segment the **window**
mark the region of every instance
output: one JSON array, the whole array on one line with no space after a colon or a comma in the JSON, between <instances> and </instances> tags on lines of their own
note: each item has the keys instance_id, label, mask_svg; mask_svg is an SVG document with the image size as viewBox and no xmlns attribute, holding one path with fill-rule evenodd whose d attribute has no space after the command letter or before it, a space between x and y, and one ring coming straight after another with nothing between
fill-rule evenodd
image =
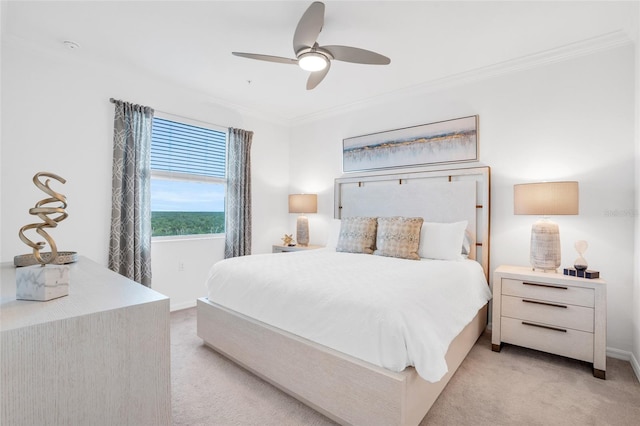
<instances>
[{"instance_id":1,"label":"window","mask_svg":"<svg viewBox=\"0 0 640 426\"><path fill-rule=\"evenodd\" d=\"M152 236L157 237L223 233L225 224L226 156L226 131L205 123L193 122L180 118L179 121L155 116L153 122L151 146L151 188Z\"/></svg>"}]
</instances>

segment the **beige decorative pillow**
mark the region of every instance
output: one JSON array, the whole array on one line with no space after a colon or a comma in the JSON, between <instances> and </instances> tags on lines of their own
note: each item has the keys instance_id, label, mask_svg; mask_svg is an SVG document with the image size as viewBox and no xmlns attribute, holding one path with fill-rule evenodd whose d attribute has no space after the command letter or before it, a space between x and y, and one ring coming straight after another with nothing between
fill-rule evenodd
<instances>
[{"instance_id":1,"label":"beige decorative pillow","mask_svg":"<svg viewBox=\"0 0 640 426\"><path fill-rule=\"evenodd\" d=\"M424 218L416 217L412 218L402 217L381 217L377 219L378 225L375 255L401 258L415 260L419 260L418 250L420 239L420 232Z\"/></svg>"},{"instance_id":2,"label":"beige decorative pillow","mask_svg":"<svg viewBox=\"0 0 640 426\"><path fill-rule=\"evenodd\" d=\"M377 221L376 218L368 217L348 217L341 220L340 232L336 251L340 252L361 253L372 254L375 246Z\"/></svg>"}]
</instances>

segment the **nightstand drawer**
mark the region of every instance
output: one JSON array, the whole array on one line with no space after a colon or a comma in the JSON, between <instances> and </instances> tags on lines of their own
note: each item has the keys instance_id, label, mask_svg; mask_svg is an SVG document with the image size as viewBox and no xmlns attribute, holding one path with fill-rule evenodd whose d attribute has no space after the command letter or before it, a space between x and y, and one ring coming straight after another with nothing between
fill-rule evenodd
<instances>
[{"instance_id":1,"label":"nightstand drawer","mask_svg":"<svg viewBox=\"0 0 640 426\"><path fill-rule=\"evenodd\" d=\"M503 295L501 300L502 302L502 315L506 317L547 324L563 328L569 328L592 333L594 329L594 309L585 307L546 301L541 301L531 298L525 298Z\"/></svg>"},{"instance_id":2,"label":"nightstand drawer","mask_svg":"<svg viewBox=\"0 0 640 426\"><path fill-rule=\"evenodd\" d=\"M504 278L502 281L502 294L507 295L559 303L576 305L594 308L594 291L588 288L559 284L548 284L532 281L528 281L509 279Z\"/></svg>"},{"instance_id":3,"label":"nightstand drawer","mask_svg":"<svg viewBox=\"0 0 640 426\"><path fill-rule=\"evenodd\" d=\"M554 327L554 328L541 324L506 317L502 317L501 322L501 341L521 346L552 353L589 362L593 362L594 344L594 334L575 330L568 328Z\"/></svg>"}]
</instances>

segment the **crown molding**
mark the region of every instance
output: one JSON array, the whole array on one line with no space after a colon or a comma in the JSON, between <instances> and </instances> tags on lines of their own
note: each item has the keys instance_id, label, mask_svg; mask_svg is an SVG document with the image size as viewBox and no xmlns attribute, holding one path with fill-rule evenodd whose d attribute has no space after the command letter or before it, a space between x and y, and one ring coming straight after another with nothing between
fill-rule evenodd
<instances>
[{"instance_id":1,"label":"crown molding","mask_svg":"<svg viewBox=\"0 0 640 426\"><path fill-rule=\"evenodd\" d=\"M290 121L292 126L304 124L363 109L370 106L384 104L420 94L424 94L491 78L568 60L574 58L584 56L634 43L632 37L624 31L619 30L533 54L478 68L411 86L381 95L371 97L337 107L294 118Z\"/></svg>"},{"instance_id":2,"label":"crown molding","mask_svg":"<svg viewBox=\"0 0 640 426\"><path fill-rule=\"evenodd\" d=\"M508 74L584 56L634 43L633 36L624 31L619 30L533 54L525 56L429 81L390 92L309 114L293 117L285 117L255 106L242 105L226 99L217 98L212 93L204 93L180 86L171 81L163 81L169 86L193 93L194 97L202 102L228 109L242 115L266 121L270 123L287 127L302 125L374 106L404 99L419 94L424 94ZM3 36L3 44L7 42L18 47L27 48L38 52L67 60L74 60L87 66L93 67L98 66L112 69L118 72L126 71L112 64L92 58L80 58L52 45L43 46L28 40L10 34Z\"/></svg>"}]
</instances>

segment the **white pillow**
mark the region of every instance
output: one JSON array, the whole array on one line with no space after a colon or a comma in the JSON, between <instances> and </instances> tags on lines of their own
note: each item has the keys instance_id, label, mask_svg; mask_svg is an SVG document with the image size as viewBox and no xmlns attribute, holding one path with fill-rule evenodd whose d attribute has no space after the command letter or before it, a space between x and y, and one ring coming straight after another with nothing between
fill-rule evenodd
<instances>
[{"instance_id":1,"label":"white pillow","mask_svg":"<svg viewBox=\"0 0 640 426\"><path fill-rule=\"evenodd\" d=\"M468 221L460 221L462 222L447 223L424 222L421 229L419 249L418 253L421 258L447 260L460 260L464 258L461 253L467 225Z\"/></svg>"},{"instance_id":2,"label":"white pillow","mask_svg":"<svg viewBox=\"0 0 640 426\"><path fill-rule=\"evenodd\" d=\"M329 225L328 237L326 247L335 250L337 246L339 238L341 226L341 220L333 218Z\"/></svg>"}]
</instances>

